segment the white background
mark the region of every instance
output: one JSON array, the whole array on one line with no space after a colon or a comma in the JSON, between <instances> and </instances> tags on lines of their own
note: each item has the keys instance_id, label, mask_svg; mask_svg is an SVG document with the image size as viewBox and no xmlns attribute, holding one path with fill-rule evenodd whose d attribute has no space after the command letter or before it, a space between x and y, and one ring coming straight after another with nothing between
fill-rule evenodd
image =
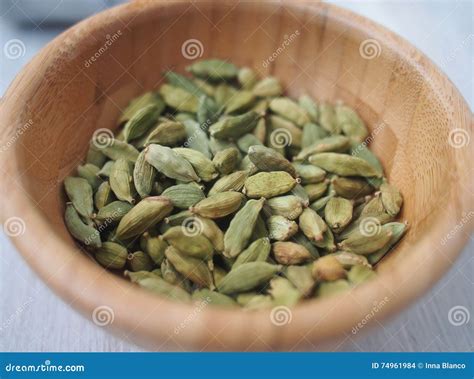
<instances>
[{"instance_id":1,"label":"white background","mask_svg":"<svg viewBox=\"0 0 474 379\"><path fill-rule=\"evenodd\" d=\"M0 231L0 351L134 351L141 350L126 340L111 336L88 320L80 316L51 292L36 276L25 263L7 238ZM474 316L473 277L474 268L473 259L474 244L471 237L470 242L448 273L431 291L409 308L390 320L367 332L349 336L336 350L341 351L472 351L474 344L474 334L471 320L462 326L456 326L448 321L449 311L456 306L466 307L469 316ZM379 22L407 39L421 50L443 69L465 97L472 109L473 99L473 4L468 1L368 1L349 2L331 1ZM48 26L48 20L61 19L61 14L70 1L59 1L43 15L34 14L19 2L11 7L10 2L4 0L0 14L0 94L4 93L12 79L42 46L60 32L61 28ZM2 48L10 39L20 39L25 45L25 55L15 60L7 59ZM31 18L37 25L32 27L18 26L12 19ZM29 0L37 5L41 0ZM97 3L90 0L84 3Z\"/></svg>"}]
</instances>

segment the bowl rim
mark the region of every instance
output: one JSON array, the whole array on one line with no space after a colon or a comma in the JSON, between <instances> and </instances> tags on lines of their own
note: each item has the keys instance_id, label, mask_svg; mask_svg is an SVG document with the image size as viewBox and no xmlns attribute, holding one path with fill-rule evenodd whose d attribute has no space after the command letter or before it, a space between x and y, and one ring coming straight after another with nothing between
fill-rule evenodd
<instances>
[{"instance_id":1,"label":"bowl rim","mask_svg":"<svg viewBox=\"0 0 474 379\"><path fill-rule=\"evenodd\" d=\"M35 233L27 232L21 238L11 238L23 258L54 292L89 319L102 306L112 309L113 321L105 327L124 338L153 349L255 350L282 349L299 349L304 345L317 349L324 349L324 342L348 332L367 315L376 300L385 299L390 292L391 298L377 314L377 320L386 318L414 300L432 286L450 266L460 253L468 238L467 234L459 233L445 244L444 257L436 257L436 265L432 262L429 270L419 271L410 278L401 280L401 273L382 273L368 285L362 285L343 295L328 298L306 301L292 309L289 315L292 321L282 326L270 322L269 310L249 311L205 308L201 311L181 330L178 323L195 310L195 306L177 303L151 294L113 276L82 254L77 254L78 247L72 246L55 233L50 233L51 224L25 192L19 191L15 180L3 180L0 186L2 193L2 222L19 215L30 225L34 225ZM114 7L86 19L66 30L44 47L21 71L9 87L0 104L2 117L13 130L22 125L21 115L25 114L28 105L15 103L18 93L26 94L26 100L31 97L43 78L34 70L40 66L49 67L63 52L62 47L80 42L84 35L96 33L117 24L120 17L130 17L146 8L155 11L184 3L142 0ZM434 91L434 83L442 83L464 106L471 116L467 103L449 79L422 53L401 37L382 26L351 11L326 3L285 0L273 6L295 9L301 7L328 11L333 19L361 30L395 50L425 77L429 74ZM451 222L459 213L460 209L453 207L446 211L453 217L438 218L430 231L444 236L453 227ZM5 173L22 182L16 170L16 148L12 147L5 153L8 158ZM424 259L429 258L434 243L425 235L415 245ZM473 187L472 183L466 183L457 196L465 210L468 203L468 189ZM421 257L407 256L407 264L418 267ZM456 155L456 165L460 165L467 157ZM37 247L43 245L42 255L34 254ZM129 312L132 305L141 312ZM155 326L158 319L161 326ZM148 314L143 320L142 314Z\"/></svg>"}]
</instances>

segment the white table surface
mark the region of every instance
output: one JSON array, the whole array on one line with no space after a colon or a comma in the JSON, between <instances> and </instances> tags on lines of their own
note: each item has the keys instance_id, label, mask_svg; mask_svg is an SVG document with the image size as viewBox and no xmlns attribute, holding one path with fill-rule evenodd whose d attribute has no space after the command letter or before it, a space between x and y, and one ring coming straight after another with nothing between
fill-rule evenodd
<instances>
[{"instance_id":1,"label":"white table surface","mask_svg":"<svg viewBox=\"0 0 474 379\"><path fill-rule=\"evenodd\" d=\"M0 232L0 351L141 351L138 347L126 340L114 337L78 314L55 295L50 290L25 263L6 236ZM470 317L474 310L473 282L474 264L473 260L474 244L471 236L470 242L448 272L423 298L395 317L366 332L347 336L346 340L335 349L338 351L472 351L474 346L474 329ZM472 109L473 99L473 3L469 1L385 1L349 2L333 1L381 23L404 37L418 47L443 69L465 97ZM19 27L11 21L11 10L2 8L0 20L0 94L4 93L8 85L18 72L42 46L60 32L60 28L51 28L44 22L32 28ZM24 55L17 60L6 59L3 48L10 39L20 39L25 45ZM449 321L449 314L460 308L463 317L460 325ZM23 10L15 9L17 13Z\"/></svg>"}]
</instances>

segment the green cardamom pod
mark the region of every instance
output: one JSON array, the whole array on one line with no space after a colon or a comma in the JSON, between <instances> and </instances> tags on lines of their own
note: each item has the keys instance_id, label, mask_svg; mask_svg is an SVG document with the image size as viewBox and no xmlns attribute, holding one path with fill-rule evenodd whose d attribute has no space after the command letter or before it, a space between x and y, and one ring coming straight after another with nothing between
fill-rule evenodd
<instances>
[{"instance_id":1,"label":"green cardamom pod","mask_svg":"<svg viewBox=\"0 0 474 379\"><path fill-rule=\"evenodd\" d=\"M159 116L161 109L154 105L148 105L143 108L139 109L126 123L123 130L124 138L126 142L127 142L140 137L149 131L149 130L156 122Z\"/></svg>"},{"instance_id":2,"label":"green cardamom pod","mask_svg":"<svg viewBox=\"0 0 474 379\"><path fill-rule=\"evenodd\" d=\"M245 90L241 90L236 92L227 103L225 109L226 107L226 114L230 114L237 113L244 111L250 108L253 104L256 98L256 96L250 91Z\"/></svg>"},{"instance_id":3,"label":"green cardamom pod","mask_svg":"<svg viewBox=\"0 0 474 379\"><path fill-rule=\"evenodd\" d=\"M95 228L84 223L81 219L79 215L72 204L68 204L66 207L65 216L65 222L68 229L72 236L83 243L88 246L94 247L98 247L102 246L100 234Z\"/></svg>"},{"instance_id":4,"label":"green cardamom pod","mask_svg":"<svg viewBox=\"0 0 474 379\"><path fill-rule=\"evenodd\" d=\"M193 166L184 158L176 152L171 149L171 148L159 145L153 144L144 149L146 161L167 177L185 182L195 181L199 182L201 180L194 170Z\"/></svg>"},{"instance_id":5,"label":"green cardamom pod","mask_svg":"<svg viewBox=\"0 0 474 379\"><path fill-rule=\"evenodd\" d=\"M109 182L103 182L98 188L95 194L94 195L94 204L98 210L116 200L115 196L112 190L111 189Z\"/></svg>"},{"instance_id":6,"label":"green cardamom pod","mask_svg":"<svg viewBox=\"0 0 474 379\"><path fill-rule=\"evenodd\" d=\"M336 233L341 231L349 224L352 219L353 209L353 205L351 201L341 197L332 197L328 202L326 206L324 211L325 217L326 222L331 229Z\"/></svg>"},{"instance_id":7,"label":"green cardamom pod","mask_svg":"<svg viewBox=\"0 0 474 379\"><path fill-rule=\"evenodd\" d=\"M384 248L389 242L393 234L391 230L385 229L381 227L375 228L369 228L369 223L365 224L361 224L360 228L349 235L348 238L339 243L338 246L340 249L349 251L357 254L366 255L373 253L380 249Z\"/></svg>"},{"instance_id":8,"label":"green cardamom pod","mask_svg":"<svg viewBox=\"0 0 474 379\"><path fill-rule=\"evenodd\" d=\"M224 81L236 78L238 73L238 68L232 63L217 59L209 59L196 62L186 68L187 71L192 73L194 76L205 79L209 79L213 81Z\"/></svg>"},{"instance_id":9,"label":"green cardamom pod","mask_svg":"<svg viewBox=\"0 0 474 379\"><path fill-rule=\"evenodd\" d=\"M245 197L241 193L232 191L223 192L212 195L200 201L189 209L194 214L213 219L224 217L237 211L240 207Z\"/></svg>"},{"instance_id":10,"label":"green cardamom pod","mask_svg":"<svg viewBox=\"0 0 474 379\"><path fill-rule=\"evenodd\" d=\"M132 204L136 203L134 197L135 193L135 189L133 181L132 163L122 158L116 160L112 168L109 180L111 188L115 195L119 200L126 201Z\"/></svg>"},{"instance_id":11,"label":"green cardamom pod","mask_svg":"<svg viewBox=\"0 0 474 379\"><path fill-rule=\"evenodd\" d=\"M305 109L298 105L297 103L290 99L285 97L281 97L272 99L269 104L269 108L275 113L293 122L298 126L302 128L305 124L311 121Z\"/></svg>"},{"instance_id":12,"label":"green cardamom pod","mask_svg":"<svg viewBox=\"0 0 474 379\"><path fill-rule=\"evenodd\" d=\"M135 187L137 192L140 196L142 198L149 196L153 188L157 172L155 168L150 164L146 160L144 150L139 155L135 164L133 172L133 179Z\"/></svg>"},{"instance_id":13,"label":"green cardamom pod","mask_svg":"<svg viewBox=\"0 0 474 379\"><path fill-rule=\"evenodd\" d=\"M319 119L319 113L317 104L314 101L311 97L305 94L302 94L298 99L298 103L301 108L305 110L310 120L311 121L309 122L318 123Z\"/></svg>"},{"instance_id":14,"label":"green cardamom pod","mask_svg":"<svg viewBox=\"0 0 474 379\"><path fill-rule=\"evenodd\" d=\"M208 304L220 306L230 307L237 306L237 304L234 299L226 295L222 294L218 292L212 291L206 288L202 288L193 292L192 297L193 300Z\"/></svg>"},{"instance_id":15,"label":"green cardamom pod","mask_svg":"<svg viewBox=\"0 0 474 379\"><path fill-rule=\"evenodd\" d=\"M270 214L282 216L290 220L294 220L298 218L303 211L303 204L300 198L296 196L292 195L286 195L282 196L274 197L268 200L265 205L265 209L269 209L268 210Z\"/></svg>"},{"instance_id":16,"label":"green cardamom pod","mask_svg":"<svg viewBox=\"0 0 474 379\"><path fill-rule=\"evenodd\" d=\"M350 148L350 140L348 137L340 135L336 135L323 138L317 140L312 144L302 149L294 159L298 161L303 161L307 159L311 156L316 154L328 152L332 152L336 153L345 152Z\"/></svg>"},{"instance_id":17,"label":"green cardamom pod","mask_svg":"<svg viewBox=\"0 0 474 379\"><path fill-rule=\"evenodd\" d=\"M203 181L208 182L213 180L219 175L214 165L210 159L200 152L196 150L187 148L174 148L172 150L185 159L191 164L194 169L196 173Z\"/></svg>"},{"instance_id":18,"label":"green cardamom pod","mask_svg":"<svg viewBox=\"0 0 474 379\"><path fill-rule=\"evenodd\" d=\"M324 181L317 183L308 184L304 186L304 190L305 190L308 196L308 200L311 202L314 202L319 199L326 193L328 188L329 180L324 180Z\"/></svg>"},{"instance_id":19,"label":"green cardamom pod","mask_svg":"<svg viewBox=\"0 0 474 379\"><path fill-rule=\"evenodd\" d=\"M244 186L245 181L249 175L246 171L242 170L243 171L237 171L230 174L222 177L217 180L214 184L209 191L209 196L213 195L217 193L228 191L240 191Z\"/></svg>"},{"instance_id":20,"label":"green cardamom pod","mask_svg":"<svg viewBox=\"0 0 474 379\"><path fill-rule=\"evenodd\" d=\"M228 257L234 258L242 252L247 245L254 229L258 217L264 203L264 199L258 200L249 200L235 215L225 233L224 241L225 249L224 254Z\"/></svg>"},{"instance_id":21,"label":"green cardamom pod","mask_svg":"<svg viewBox=\"0 0 474 379\"><path fill-rule=\"evenodd\" d=\"M196 113L198 106L198 97L191 93L179 87L171 86L173 85L163 84L160 89L160 93L165 101L166 105L179 111Z\"/></svg>"},{"instance_id":22,"label":"green cardamom pod","mask_svg":"<svg viewBox=\"0 0 474 379\"><path fill-rule=\"evenodd\" d=\"M299 218L299 226L302 232L312 241L322 241L324 232L328 229L327 225L323 219L311 208L305 208Z\"/></svg>"},{"instance_id":23,"label":"green cardamom pod","mask_svg":"<svg viewBox=\"0 0 474 379\"><path fill-rule=\"evenodd\" d=\"M100 248L95 252L95 258L100 264L106 268L111 269L122 269L126 265L128 253L127 250L124 246L113 242L104 242Z\"/></svg>"},{"instance_id":24,"label":"green cardamom pod","mask_svg":"<svg viewBox=\"0 0 474 379\"><path fill-rule=\"evenodd\" d=\"M312 165L307 164L293 163L293 167L295 168L297 175L301 180L301 184L307 184L316 183L320 182L324 180L326 175L326 172L320 168Z\"/></svg>"},{"instance_id":25,"label":"green cardamom pod","mask_svg":"<svg viewBox=\"0 0 474 379\"><path fill-rule=\"evenodd\" d=\"M177 271L197 285L206 287L212 289L214 288L212 275L207 265L204 261L185 255L173 246L169 246L165 252L166 257L171 263Z\"/></svg>"},{"instance_id":26,"label":"green cardamom pod","mask_svg":"<svg viewBox=\"0 0 474 379\"><path fill-rule=\"evenodd\" d=\"M232 269L235 269L245 263L252 262L264 262L268 259L271 249L271 245L268 237L264 237L256 240L250 244L248 248L238 255L235 261L232 266Z\"/></svg>"},{"instance_id":27,"label":"green cardamom pod","mask_svg":"<svg viewBox=\"0 0 474 379\"><path fill-rule=\"evenodd\" d=\"M295 305L302 297L301 293L288 279L281 277L275 277L270 282L270 288L268 292L270 293L273 299L273 305L278 306L284 306L291 307Z\"/></svg>"},{"instance_id":28,"label":"green cardamom pod","mask_svg":"<svg viewBox=\"0 0 474 379\"><path fill-rule=\"evenodd\" d=\"M94 191L99 187L102 182L102 181L98 174L100 170L98 167L92 164L88 163L85 163L87 164L77 166L77 170L78 176L82 178L87 180Z\"/></svg>"},{"instance_id":29,"label":"green cardamom pod","mask_svg":"<svg viewBox=\"0 0 474 379\"><path fill-rule=\"evenodd\" d=\"M187 136L187 133L183 123L175 121L165 121L158 124L146 137L143 143L143 147L147 146L151 144L157 144L167 146L174 146L185 140Z\"/></svg>"},{"instance_id":30,"label":"green cardamom pod","mask_svg":"<svg viewBox=\"0 0 474 379\"><path fill-rule=\"evenodd\" d=\"M166 242L180 251L187 256L204 260L208 260L212 259L214 248L210 241L204 236L199 228L194 225L192 227L187 223L185 223L181 226L173 226L162 235Z\"/></svg>"},{"instance_id":31,"label":"green cardamom pod","mask_svg":"<svg viewBox=\"0 0 474 379\"><path fill-rule=\"evenodd\" d=\"M319 124L327 131L331 134L340 134L341 130L337 122L336 114L333 106L326 103L322 103L319 107Z\"/></svg>"},{"instance_id":32,"label":"green cardamom pod","mask_svg":"<svg viewBox=\"0 0 474 379\"><path fill-rule=\"evenodd\" d=\"M99 209L96 215L95 219L103 223L115 223L120 221L133 207L132 205L127 202L119 201L113 201Z\"/></svg>"},{"instance_id":33,"label":"green cardamom pod","mask_svg":"<svg viewBox=\"0 0 474 379\"><path fill-rule=\"evenodd\" d=\"M367 129L364 123L355 111L349 107L341 104L336 106L335 109L337 122L343 133L357 143L361 143L367 138L369 134Z\"/></svg>"},{"instance_id":34,"label":"green cardamom pod","mask_svg":"<svg viewBox=\"0 0 474 379\"><path fill-rule=\"evenodd\" d=\"M315 285L315 281L312 276L311 269L307 266L302 266L290 265L284 270L284 274L289 281L299 290L303 297L307 297L311 295L314 289Z\"/></svg>"},{"instance_id":35,"label":"green cardamom pod","mask_svg":"<svg viewBox=\"0 0 474 379\"><path fill-rule=\"evenodd\" d=\"M248 150L248 156L252 163L261 171L269 172L274 171L285 171L294 177L296 177L296 171L294 166L282 155L276 151L268 147L255 145L256 146L251 146Z\"/></svg>"},{"instance_id":36,"label":"green cardamom pod","mask_svg":"<svg viewBox=\"0 0 474 379\"><path fill-rule=\"evenodd\" d=\"M258 77L256 72L252 69L248 67L243 67L238 70L237 78L239 83L243 89L248 90L252 89L258 80Z\"/></svg>"},{"instance_id":37,"label":"green cardamom pod","mask_svg":"<svg viewBox=\"0 0 474 379\"><path fill-rule=\"evenodd\" d=\"M398 189L394 186L387 183L385 183L380 186L381 198L384 208L388 214L394 217L399 213L402 205L403 201L402 197Z\"/></svg>"},{"instance_id":38,"label":"green cardamom pod","mask_svg":"<svg viewBox=\"0 0 474 379\"><path fill-rule=\"evenodd\" d=\"M196 82L191 79L173 71L168 71L164 73L164 77L167 79L168 83L176 87L181 88L190 93L196 96L201 96L206 94L201 87L197 85Z\"/></svg>"},{"instance_id":39,"label":"green cardamom pod","mask_svg":"<svg viewBox=\"0 0 474 379\"><path fill-rule=\"evenodd\" d=\"M248 262L250 263L245 263L230 272L223 278L218 287L219 292L226 294L238 293L248 291L266 283L277 273L281 270L281 266L277 265L273 265L265 262Z\"/></svg>"},{"instance_id":40,"label":"green cardamom pod","mask_svg":"<svg viewBox=\"0 0 474 379\"><path fill-rule=\"evenodd\" d=\"M234 147L230 147L217 152L214 156L212 162L217 170L221 175L227 175L231 173L236 168L240 161L240 154L238 150Z\"/></svg>"},{"instance_id":41,"label":"green cardamom pod","mask_svg":"<svg viewBox=\"0 0 474 379\"><path fill-rule=\"evenodd\" d=\"M247 197L254 198L270 198L287 193L293 189L298 181L285 171L274 171L272 172L261 172L247 178L244 185L244 192Z\"/></svg>"},{"instance_id":42,"label":"green cardamom pod","mask_svg":"<svg viewBox=\"0 0 474 379\"><path fill-rule=\"evenodd\" d=\"M121 220L117 228L116 235L117 239L125 239L133 237L143 233L151 227L155 225L171 212L174 207L171 202L167 197L157 196L155 197L149 197L142 200L129 211Z\"/></svg>"},{"instance_id":43,"label":"green cardamom pod","mask_svg":"<svg viewBox=\"0 0 474 379\"><path fill-rule=\"evenodd\" d=\"M98 146L100 146L100 151L109 158L113 160L118 160L116 159L122 158L127 160L131 162L135 162L138 157L139 153L137 149L133 146L123 141L116 139L111 139L107 144L101 144L99 140L92 141Z\"/></svg>"},{"instance_id":44,"label":"green cardamom pod","mask_svg":"<svg viewBox=\"0 0 474 379\"><path fill-rule=\"evenodd\" d=\"M123 112L118 122L121 124L129 120L141 109L147 107L145 106L153 105L159 110L158 113L159 114L165 109L165 105L159 94L152 92L148 92L132 100Z\"/></svg>"},{"instance_id":45,"label":"green cardamom pod","mask_svg":"<svg viewBox=\"0 0 474 379\"><path fill-rule=\"evenodd\" d=\"M274 77L266 77L256 83L253 88L252 91L256 96L261 97L272 97L279 96L283 93L283 89L278 79Z\"/></svg>"},{"instance_id":46,"label":"green cardamom pod","mask_svg":"<svg viewBox=\"0 0 474 379\"><path fill-rule=\"evenodd\" d=\"M154 266L154 262L152 260L150 256L149 256L145 253L141 251L137 251L133 253L127 255L128 265L129 269L134 272L137 271L150 271L152 270Z\"/></svg>"},{"instance_id":47,"label":"green cardamom pod","mask_svg":"<svg viewBox=\"0 0 474 379\"><path fill-rule=\"evenodd\" d=\"M164 253L168 245L162 236L151 236L148 232L144 232L140 239L140 247L144 252L148 254L155 264L159 266L163 261L165 256Z\"/></svg>"},{"instance_id":48,"label":"green cardamom pod","mask_svg":"<svg viewBox=\"0 0 474 379\"><path fill-rule=\"evenodd\" d=\"M168 197L171 201L175 207L179 208L184 209L191 207L202 200L205 199L205 195L200 186L197 185L193 182L185 184L180 184L169 187L162 192L162 196Z\"/></svg>"},{"instance_id":49,"label":"green cardamom pod","mask_svg":"<svg viewBox=\"0 0 474 379\"><path fill-rule=\"evenodd\" d=\"M256 113L258 112L250 111L249 112L236 116L228 116L218 121L209 127L209 131L211 136L219 139L237 139L243 135L252 131L255 127L258 121L263 115Z\"/></svg>"},{"instance_id":50,"label":"green cardamom pod","mask_svg":"<svg viewBox=\"0 0 474 379\"><path fill-rule=\"evenodd\" d=\"M84 217L88 218L92 217L93 210L94 206L93 201L93 193L92 188L87 180L82 178L74 177L65 177L64 184L65 190L69 199L72 203L77 212Z\"/></svg>"},{"instance_id":51,"label":"green cardamom pod","mask_svg":"<svg viewBox=\"0 0 474 379\"><path fill-rule=\"evenodd\" d=\"M272 240L282 241L286 241L296 234L298 230L298 226L295 221L289 220L282 216L276 215L271 215L267 220L267 225L269 233L269 238Z\"/></svg>"},{"instance_id":52,"label":"green cardamom pod","mask_svg":"<svg viewBox=\"0 0 474 379\"><path fill-rule=\"evenodd\" d=\"M178 286L167 283L166 281L158 277L151 278L138 279L137 284L146 289L150 291L176 301L188 302L191 301L191 295L187 291L182 288Z\"/></svg>"},{"instance_id":53,"label":"green cardamom pod","mask_svg":"<svg viewBox=\"0 0 474 379\"><path fill-rule=\"evenodd\" d=\"M323 169L341 176L362 176L366 177L377 176L378 174L376 169L363 159L353 156L335 153L319 153L309 157L309 161L310 163Z\"/></svg>"}]
</instances>

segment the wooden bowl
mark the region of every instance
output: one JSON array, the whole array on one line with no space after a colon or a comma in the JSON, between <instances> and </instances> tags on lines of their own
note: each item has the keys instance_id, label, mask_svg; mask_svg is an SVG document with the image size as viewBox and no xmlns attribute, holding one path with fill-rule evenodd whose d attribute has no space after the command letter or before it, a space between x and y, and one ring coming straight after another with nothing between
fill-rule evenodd
<instances>
[{"instance_id":1,"label":"wooden bowl","mask_svg":"<svg viewBox=\"0 0 474 379\"><path fill-rule=\"evenodd\" d=\"M1 104L1 136L2 156L1 213L5 228L28 263L58 295L97 324L104 324L118 335L152 349L237 350L289 350L324 349L354 328L394 314L431 287L454 262L472 229L466 214L472 209L472 146L469 142L472 118L469 107L449 80L421 53L405 41L379 25L345 10L327 4L286 0L282 2L200 2L138 1L103 12L72 27L46 46L22 71L11 85ZM410 223L409 231L403 242L378 265L378 278L344 295L307 301L288 312L225 310L208 306L200 307L172 302L149 293L106 271L82 252L70 237L63 222L64 202L62 183L84 157L91 136L98 128L114 128L121 109L134 97L161 84L163 70L173 68L181 72L193 59L200 56L229 59L239 65L250 65L264 75L272 74L282 79L292 96L306 91L319 100L343 101L356 108L372 130L372 148L381 159L390 180L402 190L405 201L402 217Z\"/></svg>"}]
</instances>

